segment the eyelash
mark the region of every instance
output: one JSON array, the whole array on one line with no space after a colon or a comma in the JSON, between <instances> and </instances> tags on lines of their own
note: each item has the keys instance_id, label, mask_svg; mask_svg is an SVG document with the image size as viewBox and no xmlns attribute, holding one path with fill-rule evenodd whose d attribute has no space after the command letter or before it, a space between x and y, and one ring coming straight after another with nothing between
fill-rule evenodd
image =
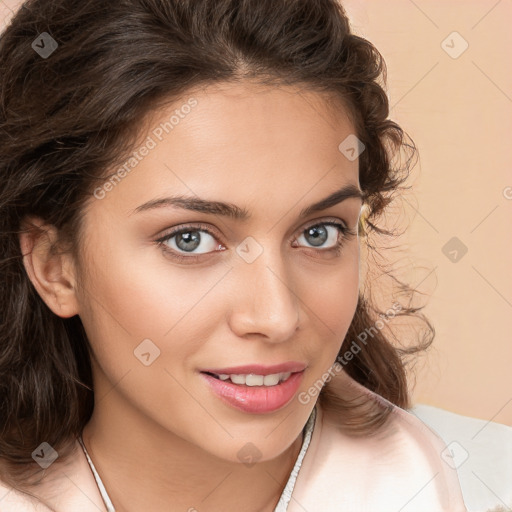
<instances>
[{"instance_id":1,"label":"eyelash","mask_svg":"<svg viewBox=\"0 0 512 512\"><path fill-rule=\"evenodd\" d=\"M192 263L196 262L203 257L207 257L209 253L204 253L196 255L191 255L185 256L181 253L179 253L164 244L177 235L192 231L203 231L207 233L211 236L216 239L216 236L206 224L196 224L186 225L175 230L156 240L159 247L173 258L181 262L186 261ZM345 244L357 236L357 232L341 223L333 221L321 221L308 225L302 229L301 234L311 228L321 226L333 226L338 229L342 236L338 238L335 246L328 249L318 249L318 252L333 253L337 256L341 255L341 251ZM306 249L316 250L310 247Z\"/></svg>"}]
</instances>

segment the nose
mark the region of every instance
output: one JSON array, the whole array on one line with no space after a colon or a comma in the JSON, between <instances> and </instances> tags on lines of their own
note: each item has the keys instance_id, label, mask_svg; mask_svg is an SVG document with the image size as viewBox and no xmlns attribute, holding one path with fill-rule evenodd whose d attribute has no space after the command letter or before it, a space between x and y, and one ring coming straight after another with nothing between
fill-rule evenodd
<instances>
[{"instance_id":1,"label":"nose","mask_svg":"<svg viewBox=\"0 0 512 512\"><path fill-rule=\"evenodd\" d=\"M270 255L265 249L262 254L250 264L240 260L231 272L236 282L229 321L231 330L240 337L263 337L269 342L279 343L290 339L298 328L299 324L299 311L300 301L293 289L293 284L281 259Z\"/></svg>"}]
</instances>

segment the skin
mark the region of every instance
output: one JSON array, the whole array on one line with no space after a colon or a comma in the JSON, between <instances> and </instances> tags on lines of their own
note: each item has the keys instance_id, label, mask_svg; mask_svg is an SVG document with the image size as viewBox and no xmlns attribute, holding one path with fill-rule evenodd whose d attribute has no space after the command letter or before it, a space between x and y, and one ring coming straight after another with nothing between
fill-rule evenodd
<instances>
[{"instance_id":1,"label":"skin","mask_svg":"<svg viewBox=\"0 0 512 512\"><path fill-rule=\"evenodd\" d=\"M303 405L296 398L277 412L251 415L228 406L210 391L198 369L255 363L268 365L293 360L308 364L298 393L308 390L334 362L354 314L358 297L360 248L357 236L344 242L340 255L329 249L343 233L326 225L329 238L318 248L304 229L315 222L338 221L356 230L362 202L355 197L299 220L299 211L347 184L358 186L358 160L349 161L337 147L354 129L340 105L318 93L290 86L272 87L245 82L237 84L208 85L185 96L197 98L198 105L117 185L101 199L92 199L85 211L84 235L86 242L79 261L68 254L51 255L44 237L21 236L25 267L35 287L52 311L63 318L79 314L93 350L93 376L96 405L91 419L84 428L83 439L117 511L164 510L202 511L273 511L300 451L303 428L318 397ZM251 212L249 221L169 207L131 214L139 204L173 194L183 194L232 203ZM177 227L198 222L207 224L215 238L200 230L201 245L192 251L200 259L191 263L176 261L154 241ZM134 349L147 337L160 349L160 356L148 367L134 357ZM235 248L251 235L264 250L251 264L240 257ZM251 467L243 464L236 453L249 442L261 452L261 458ZM187 100L154 112L146 126L155 127ZM39 219L32 219L47 229L48 239L57 240L58 233ZM188 256L173 240L166 241L167 247Z\"/></svg>"}]
</instances>

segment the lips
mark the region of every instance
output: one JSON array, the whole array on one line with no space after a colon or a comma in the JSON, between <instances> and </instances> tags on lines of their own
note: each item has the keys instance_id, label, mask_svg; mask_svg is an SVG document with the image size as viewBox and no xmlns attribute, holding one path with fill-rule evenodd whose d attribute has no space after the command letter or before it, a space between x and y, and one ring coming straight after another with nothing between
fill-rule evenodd
<instances>
[{"instance_id":1,"label":"lips","mask_svg":"<svg viewBox=\"0 0 512 512\"><path fill-rule=\"evenodd\" d=\"M201 372L201 377L208 386L211 392L224 403L232 407L247 413L257 414L270 413L282 409L290 403L300 387L304 375L304 371L300 371L291 374L289 378L282 382L276 385L268 387L264 386L251 386L234 384L228 380L224 381L218 379L205 372Z\"/></svg>"}]
</instances>

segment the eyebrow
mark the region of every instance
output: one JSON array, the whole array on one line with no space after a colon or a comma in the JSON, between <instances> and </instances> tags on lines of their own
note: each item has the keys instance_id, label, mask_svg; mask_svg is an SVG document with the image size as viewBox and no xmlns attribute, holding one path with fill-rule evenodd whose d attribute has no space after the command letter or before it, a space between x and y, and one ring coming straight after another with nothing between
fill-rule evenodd
<instances>
[{"instance_id":1,"label":"eyebrow","mask_svg":"<svg viewBox=\"0 0 512 512\"><path fill-rule=\"evenodd\" d=\"M188 196L178 195L169 197L150 200L134 209L130 214L142 212L164 207L176 207L192 211L229 217L238 220L247 220L251 218L251 214L245 209L231 203L209 200ZM352 184L348 184L321 200L303 209L299 214L299 218L303 218L313 213L321 211L340 203L350 198L358 198L364 201L364 194L358 187Z\"/></svg>"}]
</instances>

